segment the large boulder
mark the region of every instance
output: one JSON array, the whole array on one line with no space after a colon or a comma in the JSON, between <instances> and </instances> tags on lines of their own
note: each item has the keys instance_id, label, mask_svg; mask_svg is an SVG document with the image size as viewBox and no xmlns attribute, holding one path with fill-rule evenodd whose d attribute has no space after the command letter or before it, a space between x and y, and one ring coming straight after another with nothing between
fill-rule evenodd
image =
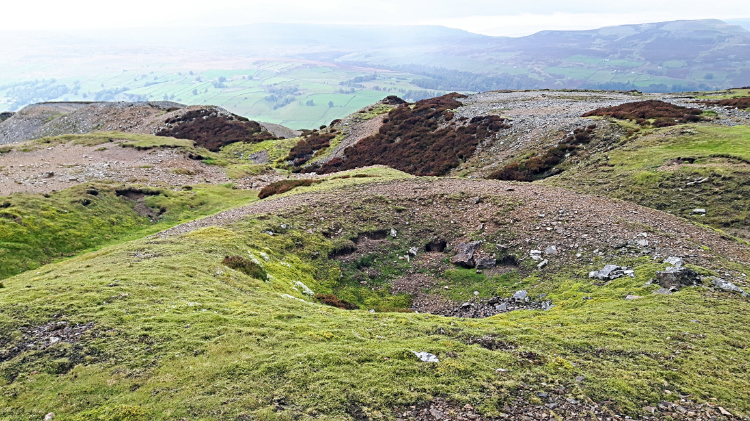
<instances>
[{"instance_id":1,"label":"large boulder","mask_svg":"<svg viewBox=\"0 0 750 421\"><path fill-rule=\"evenodd\" d=\"M664 288L671 289L679 289L684 286L690 286L699 285L701 282L701 278L698 273L691 269L680 266L673 266L667 268L665 271L656 273L657 283Z\"/></svg>"},{"instance_id":2,"label":"large boulder","mask_svg":"<svg viewBox=\"0 0 750 421\"><path fill-rule=\"evenodd\" d=\"M482 241L475 241L473 242L465 243L461 243L456 246L457 254L451 259L451 263L460 266L468 268L472 268L476 265L474 257L476 251L481 247Z\"/></svg>"}]
</instances>

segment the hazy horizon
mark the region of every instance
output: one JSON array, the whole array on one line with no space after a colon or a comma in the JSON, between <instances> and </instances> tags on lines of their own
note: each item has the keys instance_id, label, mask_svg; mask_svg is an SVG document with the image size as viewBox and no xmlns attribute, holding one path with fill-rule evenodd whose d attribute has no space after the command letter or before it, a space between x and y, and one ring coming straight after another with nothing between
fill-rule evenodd
<instances>
[{"instance_id":1,"label":"hazy horizon","mask_svg":"<svg viewBox=\"0 0 750 421\"><path fill-rule=\"evenodd\" d=\"M374 2L333 0L306 2L298 0L280 0L272 4L268 2L229 0L206 8L205 3L195 0L150 2L143 0L134 0L127 3L110 3L105 5L89 0L73 0L63 3L45 0L33 3L14 3L4 6L4 15L9 18L3 22L3 30L177 28L202 28L236 26L257 23L288 23L378 25L439 25L485 35L518 37L546 30L582 30L613 26L680 20L714 19L727 20L746 19L736 13L746 5L745 1L727 0L713 5L707 15L704 2L668 0L656 3L644 0L631 1L626 4L605 4L588 0L557 2L548 0L517 3L468 0L458 4L443 0L433 2L382 0ZM750 11L744 14L750 19Z\"/></svg>"}]
</instances>

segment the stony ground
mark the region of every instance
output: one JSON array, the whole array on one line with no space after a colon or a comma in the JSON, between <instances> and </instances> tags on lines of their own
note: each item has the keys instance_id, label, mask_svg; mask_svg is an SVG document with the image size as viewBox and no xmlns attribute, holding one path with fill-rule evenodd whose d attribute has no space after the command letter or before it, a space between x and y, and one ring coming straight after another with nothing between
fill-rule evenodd
<instances>
[{"instance_id":1,"label":"stony ground","mask_svg":"<svg viewBox=\"0 0 750 421\"><path fill-rule=\"evenodd\" d=\"M548 148L556 144L576 128L584 128L596 122L589 118L581 118L583 114L598 108L616 106L625 103L653 99L668 102L677 105L713 111L719 116L715 124L729 126L750 124L750 113L741 110L712 106L696 103L692 97L682 94L642 94L636 95L621 92L549 91L530 91L526 92L489 92L473 95L461 100L465 105L457 110L456 115L469 118L491 114L498 114L512 119L511 127L495 140L480 146L478 152L461 168L454 170L454 174L460 174L464 176L482 177L499 168L509 158L526 151L543 148Z\"/></svg>"}]
</instances>

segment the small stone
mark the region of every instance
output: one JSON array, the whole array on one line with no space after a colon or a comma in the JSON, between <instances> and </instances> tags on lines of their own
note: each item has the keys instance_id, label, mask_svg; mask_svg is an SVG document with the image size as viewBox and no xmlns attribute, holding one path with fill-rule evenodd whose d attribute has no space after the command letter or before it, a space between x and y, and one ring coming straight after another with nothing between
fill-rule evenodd
<instances>
[{"instance_id":1,"label":"small stone","mask_svg":"<svg viewBox=\"0 0 750 421\"><path fill-rule=\"evenodd\" d=\"M396 238L398 234L398 232L393 228L391 228L390 233L391 237Z\"/></svg>"},{"instance_id":2,"label":"small stone","mask_svg":"<svg viewBox=\"0 0 750 421\"><path fill-rule=\"evenodd\" d=\"M542 261L537 265L538 269L542 269L550 262L546 259Z\"/></svg>"},{"instance_id":3,"label":"small stone","mask_svg":"<svg viewBox=\"0 0 750 421\"><path fill-rule=\"evenodd\" d=\"M526 301L528 298L528 292L525 290L518 290L512 297L512 299L517 302L522 301Z\"/></svg>"},{"instance_id":4,"label":"small stone","mask_svg":"<svg viewBox=\"0 0 750 421\"><path fill-rule=\"evenodd\" d=\"M654 294L671 295L672 293L671 289L665 288L661 288L653 292Z\"/></svg>"},{"instance_id":5,"label":"small stone","mask_svg":"<svg viewBox=\"0 0 750 421\"><path fill-rule=\"evenodd\" d=\"M695 214L705 215L706 213L706 209L700 208L696 208L698 209L693 209L692 213Z\"/></svg>"},{"instance_id":6,"label":"small stone","mask_svg":"<svg viewBox=\"0 0 750 421\"><path fill-rule=\"evenodd\" d=\"M531 258L536 261L538 261L542 260L542 252L539 250L531 250L529 253Z\"/></svg>"},{"instance_id":7,"label":"small stone","mask_svg":"<svg viewBox=\"0 0 750 421\"><path fill-rule=\"evenodd\" d=\"M548 246L545 250L545 254L548 255L554 255L558 254L558 250L557 250L556 246L552 245L553 246Z\"/></svg>"},{"instance_id":8,"label":"small stone","mask_svg":"<svg viewBox=\"0 0 750 421\"><path fill-rule=\"evenodd\" d=\"M495 370L496 372L503 373L507 373L508 371L507 369L499 368Z\"/></svg>"},{"instance_id":9,"label":"small stone","mask_svg":"<svg viewBox=\"0 0 750 421\"><path fill-rule=\"evenodd\" d=\"M637 242L638 246L643 247L648 247L649 243L649 241L645 239L638 239Z\"/></svg>"},{"instance_id":10,"label":"small stone","mask_svg":"<svg viewBox=\"0 0 750 421\"><path fill-rule=\"evenodd\" d=\"M642 296L632 295L628 295L624 298L627 300L633 300L643 298Z\"/></svg>"},{"instance_id":11,"label":"small stone","mask_svg":"<svg viewBox=\"0 0 750 421\"><path fill-rule=\"evenodd\" d=\"M52 412L49 413L44 416L44 421L53 421L55 416L56 415Z\"/></svg>"},{"instance_id":12,"label":"small stone","mask_svg":"<svg viewBox=\"0 0 750 421\"><path fill-rule=\"evenodd\" d=\"M416 247L412 247L408 250L408 254L412 256L416 256L418 252L418 248Z\"/></svg>"},{"instance_id":13,"label":"small stone","mask_svg":"<svg viewBox=\"0 0 750 421\"><path fill-rule=\"evenodd\" d=\"M728 416L732 416L732 414L728 411L722 407L720 405L718 408L720 413L723 415Z\"/></svg>"},{"instance_id":14,"label":"small stone","mask_svg":"<svg viewBox=\"0 0 750 421\"><path fill-rule=\"evenodd\" d=\"M426 362L435 362L435 363L439 362L439 359L433 354L425 352L420 352L410 351L416 355L421 361Z\"/></svg>"}]
</instances>

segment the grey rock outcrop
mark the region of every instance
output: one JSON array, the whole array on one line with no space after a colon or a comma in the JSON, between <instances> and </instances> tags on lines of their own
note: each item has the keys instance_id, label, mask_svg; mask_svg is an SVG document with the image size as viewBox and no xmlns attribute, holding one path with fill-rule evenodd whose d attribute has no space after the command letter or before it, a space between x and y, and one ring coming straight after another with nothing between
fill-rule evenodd
<instances>
[{"instance_id":1,"label":"grey rock outcrop","mask_svg":"<svg viewBox=\"0 0 750 421\"><path fill-rule=\"evenodd\" d=\"M684 286L690 286L699 285L701 282L701 278L698 273L691 269L680 266L671 266L664 271L656 273L657 283L664 288L671 289L678 289Z\"/></svg>"},{"instance_id":2,"label":"grey rock outcrop","mask_svg":"<svg viewBox=\"0 0 750 421\"><path fill-rule=\"evenodd\" d=\"M481 246L482 242L480 241L474 241L476 242L462 243L458 244L456 248L458 252L451 260L451 263L468 268L473 268L476 264L474 256L476 252Z\"/></svg>"},{"instance_id":3,"label":"grey rock outcrop","mask_svg":"<svg viewBox=\"0 0 750 421\"><path fill-rule=\"evenodd\" d=\"M482 257L476 260L476 268L479 269L487 269L495 267L497 263L496 264L496 259L491 257Z\"/></svg>"},{"instance_id":4,"label":"grey rock outcrop","mask_svg":"<svg viewBox=\"0 0 750 421\"><path fill-rule=\"evenodd\" d=\"M711 281L713 285L720 289L727 291L740 293L744 296L749 296L745 291L734 284L721 278L715 277L711 277Z\"/></svg>"},{"instance_id":5,"label":"grey rock outcrop","mask_svg":"<svg viewBox=\"0 0 750 421\"><path fill-rule=\"evenodd\" d=\"M589 272L589 278L602 280L607 281L613 280L624 276L635 277L634 271L628 267L615 265L605 265L601 270L597 271L593 271Z\"/></svg>"}]
</instances>

